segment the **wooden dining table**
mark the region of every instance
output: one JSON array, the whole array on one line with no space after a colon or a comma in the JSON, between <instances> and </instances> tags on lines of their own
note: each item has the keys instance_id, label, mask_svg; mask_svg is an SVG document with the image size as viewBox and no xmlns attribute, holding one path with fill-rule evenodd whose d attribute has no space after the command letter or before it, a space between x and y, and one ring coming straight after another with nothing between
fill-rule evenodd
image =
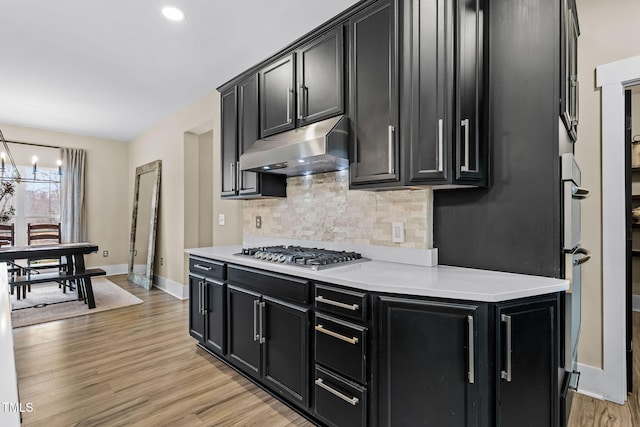
<instances>
[{"instance_id":1,"label":"wooden dining table","mask_svg":"<svg viewBox=\"0 0 640 427\"><path fill-rule=\"evenodd\" d=\"M55 282L62 283L72 281L78 284L78 297L85 300L90 310L96 306L91 279L93 277L107 275L104 270L98 268L86 269L84 255L98 252L98 246L89 242L75 243L49 244L25 246L14 246L0 248L0 262L7 262L13 265L17 274L10 275L8 284L17 288L17 299L20 299L22 289L22 296L26 298L26 288L31 285L49 282ZM16 264L17 260L33 261L40 259L61 259L59 271L47 273L42 273L32 267Z\"/></svg>"}]
</instances>

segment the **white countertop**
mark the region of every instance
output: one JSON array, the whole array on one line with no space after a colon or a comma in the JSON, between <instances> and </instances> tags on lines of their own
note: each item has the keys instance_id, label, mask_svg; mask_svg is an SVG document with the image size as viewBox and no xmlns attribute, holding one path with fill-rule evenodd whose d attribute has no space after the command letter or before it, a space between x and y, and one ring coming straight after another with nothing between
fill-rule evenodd
<instances>
[{"instance_id":1,"label":"white countertop","mask_svg":"<svg viewBox=\"0 0 640 427\"><path fill-rule=\"evenodd\" d=\"M10 296L7 278L7 269L5 263L0 263L0 308L0 383L3 385L0 388L0 426L20 426L20 412L15 410L15 405L19 404L13 340L13 333L11 321ZM14 405L13 411L9 405Z\"/></svg>"},{"instance_id":2,"label":"white countertop","mask_svg":"<svg viewBox=\"0 0 640 427\"><path fill-rule=\"evenodd\" d=\"M310 279L317 281L342 285L361 290L376 292L488 302L497 302L563 291L569 288L569 280L536 276L445 266L428 267L375 260L316 271L302 267L272 263L235 255L241 251L242 245L185 249L188 254L217 260Z\"/></svg>"}]
</instances>

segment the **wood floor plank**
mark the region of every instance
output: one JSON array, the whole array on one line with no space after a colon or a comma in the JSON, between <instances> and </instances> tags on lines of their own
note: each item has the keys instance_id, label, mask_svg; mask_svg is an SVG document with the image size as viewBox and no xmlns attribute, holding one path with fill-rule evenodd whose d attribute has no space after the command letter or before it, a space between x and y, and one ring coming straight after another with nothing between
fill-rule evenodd
<instances>
[{"instance_id":1,"label":"wood floor plank","mask_svg":"<svg viewBox=\"0 0 640 427\"><path fill-rule=\"evenodd\" d=\"M34 412L23 414L23 426L92 425L121 426L225 426L239 425L313 426L308 421L224 364L197 348L195 340L188 335L188 301L180 301L156 288L148 291L131 284L124 275L109 278L143 300L143 304L13 330L21 401L33 403Z\"/></svg>"}]
</instances>

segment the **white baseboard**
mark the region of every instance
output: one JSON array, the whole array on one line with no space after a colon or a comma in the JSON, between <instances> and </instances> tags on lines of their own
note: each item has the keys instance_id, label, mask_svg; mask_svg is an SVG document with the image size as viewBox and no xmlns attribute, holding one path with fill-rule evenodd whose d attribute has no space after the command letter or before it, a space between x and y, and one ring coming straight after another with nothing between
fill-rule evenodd
<instances>
[{"instance_id":1,"label":"white baseboard","mask_svg":"<svg viewBox=\"0 0 640 427\"><path fill-rule=\"evenodd\" d=\"M640 312L640 295L632 295L632 307L633 311L636 311Z\"/></svg>"},{"instance_id":2,"label":"white baseboard","mask_svg":"<svg viewBox=\"0 0 640 427\"><path fill-rule=\"evenodd\" d=\"M581 374L579 383L578 392L585 395L602 400L604 399L604 373L603 369L590 366L578 363L578 370Z\"/></svg>"},{"instance_id":3,"label":"white baseboard","mask_svg":"<svg viewBox=\"0 0 640 427\"><path fill-rule=\"evenodd\" d=\"M97 268L101 268L106 271L107 276L121 274L127 274L128 270L128 265L126 264L119 264L115 265L111 265L101 266Z\"/></svg>"},{"instance_id":4,"label":"white baseboard","mask_svg":"<svg viewBox=\"0 0 640 427\"><path fill-rule=\"evenodd\" d=\"M163 277L162 276L154 275L154 284L153 286L181 300L188 299L189 295L188 286L183 285L179 283Z\"/></svg>"}]
</instances>

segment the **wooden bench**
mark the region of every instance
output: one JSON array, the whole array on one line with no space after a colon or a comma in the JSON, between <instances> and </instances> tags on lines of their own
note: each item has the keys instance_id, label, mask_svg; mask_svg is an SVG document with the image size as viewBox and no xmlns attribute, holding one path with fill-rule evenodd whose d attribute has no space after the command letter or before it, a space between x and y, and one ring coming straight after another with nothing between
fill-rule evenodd
<instances>
[{"instance_id":1,"label":"wooden bench","mask_svg":"<svg viewBox=\"0 0 640 427\"><path fill-rule=\"evenodd\" d=\"M17 293L16 298L20 300L20 294L22 289L22 295L26 297L26 287L30 285L39 284L49 282L56 282L75 281L77 284L78 298L83 299L88 305L88 309L96 308L91 279L92 277L105 276L106 272L102 269L98 268L94 268L81 271L69 272L35 273L28 273L27 275L15 277L9 284L17 288Z\"/></svg>"}]
</instances>

